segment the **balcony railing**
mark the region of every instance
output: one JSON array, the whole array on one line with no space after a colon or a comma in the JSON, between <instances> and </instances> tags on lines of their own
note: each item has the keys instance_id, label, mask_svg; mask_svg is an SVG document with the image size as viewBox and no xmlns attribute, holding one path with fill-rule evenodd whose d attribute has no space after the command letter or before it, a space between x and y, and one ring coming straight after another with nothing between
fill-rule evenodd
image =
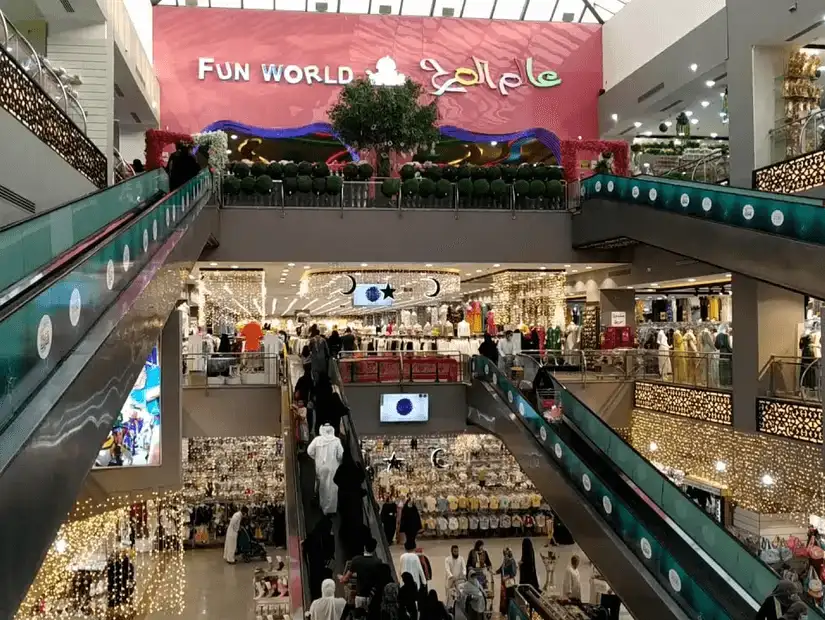
<instances>
[{"instance_id":1,"label":"balcony railing","mask_svg":"<svg viewBox=\"0 0 825 620\"><path fill-rule=\"evenodd\" d=\"M782 193L794 193L804 191L825 185L825 110L817 110L804 118L788 122L770 132L774 164L753 171L753 187L760 190Z\"/></svg>"},{"instance_id":2,"label":"balcony railing","mask_svg":"<svg viewBox=\"0 0 825 620\"><path fill-rule=\"evenodd\" d=\"M457 383L467 380L466 371L468 364L468 356L455 352L442 352L400 351L398 352L378 352L371 354L360 352L342 352L338 362L341 377L344 384L362 384L387 383L391 384L428 383Z\"/></svg>"},{"instance_id":3,"label":"balcony railing","mask_svg":"<svg viewBox=\"0 0 825 620\"><path fill-rule=\"evenodd\" d=\"M45 59L41 59L33 47L5 16L0 13L0 105L82 174L99 187L105 187L107 183L107 164L105 156L86 135L86 116L82 106Z\"/></svg>"},{"instance_id":4,"label":"balcony railing","mask_svg":"<svg viewBox=\"0 0 825 620\"><path fill-rule=\"evenodd\" d=\"M279 386L282 375L282 361L280 356L256 352L237 353L188 354L183 357L183 386L188 387L204 387L209 388L231 386Z\"/></svg>"}]
</instances>

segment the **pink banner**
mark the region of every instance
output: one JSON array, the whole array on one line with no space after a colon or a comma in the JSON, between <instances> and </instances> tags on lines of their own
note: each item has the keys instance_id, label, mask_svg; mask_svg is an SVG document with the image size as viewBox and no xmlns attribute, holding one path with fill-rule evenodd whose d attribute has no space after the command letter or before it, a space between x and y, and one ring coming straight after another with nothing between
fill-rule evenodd
<instances>
[{"instance_id":1,"label":"pink banner","mask_svg":"<svg viewBox=\"0 0 825 620\"><path fill-rule=\"evenodd\" d=\"M598 137L597 102L602 80L602 43L599 25L380 16L159 6L154 9L154 61L161 87L161 127L174 131L197 132L216 120L229 120L269 128L287 128L327 121L326 109L335 101L342 84L371 71L386 85L408 76L423 84L438 101L442 125L453 125L479 133L502 134L537 127L551 130L561 138Z\"/></svg>"}]
</instances>

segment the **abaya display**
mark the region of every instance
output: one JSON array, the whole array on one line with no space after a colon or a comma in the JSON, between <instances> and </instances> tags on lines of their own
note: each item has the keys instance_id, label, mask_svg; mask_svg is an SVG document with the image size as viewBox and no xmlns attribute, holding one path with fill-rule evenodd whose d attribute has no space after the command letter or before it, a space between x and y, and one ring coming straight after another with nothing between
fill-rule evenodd
<instances>
[{"instance_id":1,"label":"abaya display","mask_svg":"<svg viewBox=\"0 0 825 620\"><path fill-rule=\"evenodd\" d=\"M335 431L330 425L326 424L320 428L319 436L315 437L307 449L307 455L315 461L315 466L320 505L323 514L330 515L337 513L338 499L338 488L334 481L334 477L343 457L344 450L339 438L335 436Z\"/></svg>"},{"instance_id":2,"label":"abaya display","mask_svg":"<svg viewBox=\"0 0 825 620\"><path fill-rule=\"evenodd\" d=\"M422 528L422 523L418 509L411 501L411 498L407 498L402 509L399 530L405 534L405 541L411 541L415 544L417 534Z\"/></svg>"}]
</instances>

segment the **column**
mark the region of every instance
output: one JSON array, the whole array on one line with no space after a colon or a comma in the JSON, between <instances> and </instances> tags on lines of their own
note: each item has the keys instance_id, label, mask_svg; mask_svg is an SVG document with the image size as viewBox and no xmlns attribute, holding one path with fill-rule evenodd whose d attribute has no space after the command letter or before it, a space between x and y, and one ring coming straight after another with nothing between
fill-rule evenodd
<instances>
[{"instance_id":1,"label":"column","mask_svg":"<svg viewBox=\"0 0 825 620\"><path fill-rule=\"evenodd\" d=\"M110 163L109 170L110 178L112 174L113 121L114 117L114 40L111 31L107 32L108 27L105 23L81 24L60 20L53 20L49 25L47 44L47 56L54 66L65 68L69 74L78 74L84 83L76 88L79 100L86 114L87 135L104 154Z\"/></svg>"},{"instance_id":2,"label":"column","mask_svg":"<svg viewBox=\"0 0 825 620\"><path fill-rule=\"evenodd\" d=\"M177 487L182 484L182 335L184 315L176 310L171 313L161 333L159 350L161 369L161 458L163 478L158 485L169 489Z\"/></svg>"},{"instance_id":3,"label":"column","mask_svg":"<svg viewBox=\"0 0 825 620\"><path fill-rule=\"evenodd\" d=\"M625 326L631 327L631 333L635 333L635 291L624 289L601 289L600 296L601 324L607 327L612 326L613 312L623 312L625 315Z\"/></svg>"},{"instance_id":4,"label":"column","mask_svg":"<svg viewBox=\"0 0 825 620\"><path fill-rule=\"evenodd\" d=\"M804 318L804 299L802 295L755 280L739 274L733 274L732 282L733 298L733 356L732 361L733 383L733 424L738 430L757 431L756 409L756 399L760 392L759 375L772 356L798 356L797 328Z\"/></svg>"},{"instance_id":5,"label":"column","mask_svg":"<svg viewBox=\"0 0 825 620\"><path fill-rule=\"evenodd\" d=\"M146 127L141 125L125 124L121 123L119 127L119 145L118 149L121 155L126 162L131 165L134 159L138 159L145 164L145 135Z\"/></svg>"}]
</instances>

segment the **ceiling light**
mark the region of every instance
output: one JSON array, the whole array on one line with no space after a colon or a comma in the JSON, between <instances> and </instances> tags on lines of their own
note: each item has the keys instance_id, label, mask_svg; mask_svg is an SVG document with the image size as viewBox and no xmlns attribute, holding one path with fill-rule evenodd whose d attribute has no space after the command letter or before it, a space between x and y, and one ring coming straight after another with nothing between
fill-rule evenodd
<instances>
[{"instance_id":1,"label":"ceiling light","mask_svg":"<svg viewBox=\"0 0 825 620\"><path fill-rule=\"evenodd\" d=\"M691 282L696 282L696 278L690 278L686 281L693 283Z\"/></svg>"},{"instance_id":2,"label":"ceiling light","mask_svg":"<svg viewBox=\"0 0 825 620\"><path fill-rule=\"evenodd\" d=\"M231 155L232 154L232 150L230 149L226 149L225 153L228 155Z\"/></svg>"},{"instance_id":3,"label":"ceiling light","mask_svg":"<svg viewBox=\"0 0 825 620\"><path fill-rule=\"evenodd\" d=\"M491 141L490 144L492 146L497 146L498 142L496 141Z\"/></svg>"},{"instance_id":4,"label":"ceiling light","mask_svg":"<svg viewBox=\"0 0 825 620\"><path fill-rule=\"evenodd\" d=\"M542 266L541 265L540 270L545 270L547 269L546 266Z\"/></svg>"},{"instance_id":5,"label":"ceiling light","mask_svg":"<svg viewBox=\"0 0 825 620\"><path fill-rule=\"evenodd\" d=\"M659 285L659 283L651 283L650 287L658 287Z\"/></svg>"},{"instance_id":6,"label":"ceiling light","mask_svg":"<svg viewBox=\"0 0 825 620\"><path fill-rule=\"evenodd\" d=\"M218 265L218 263L216 262L210 262L210 266L213 266L214 267Z\"/></svg>"},{"instance_id":7,"label":"ceiling light","mask_svg":"<svg viewBox=\"0 0 825 620\"><path fill-rule=\"evenodd\" d=\"M295 263L288 263L288 267L290 267L290 268L295 266Z\"/></svg>"},{"instance_id":8,"label":"ceiling light","mask_svg":"<svg viewBox=\"0 0 825 620\"><path fill-rule=\"evenodd\" d=\"M576 269L571 270L572 273L578 273L578 270Z\"/></svg>"},{"instance_id":9,"label":"ceiling light","mask_svg":"<svg viewBox=\"0 0 825 620\"><path fill-rule=\"evenodd\" d=\"M569 264L565 264L564 266L565 268L569 268L572 266Z\"/></svg>"},{"instance_id":10,"label":"ceiling light","mask_svg":"<svg viewBox=\"0 0 825 620\"><path fill-rule=\"evenodd\" d=\"M720 117L724 118L726 115L727 114L723 111L719 113Z\"/></svg>"},{"instance_id":11,"label":"ceiling light","mask_svg":"<svg viewBox=\"0 0 825 620\"><path fill-rule=\"evenodd\" d=\"M366 267L369 265L366 263L361 263L361 267Z\"/></svg>"},{"instance_id":12,"label":"ceiling light","mask_svg":"<svg viewBox=\"0 0 825 620\"><path fill-rule=\"evenodd\" d=\"M645 131L643 135L648 137L652 136L652 131Z\"/></svg>"},{"instance_id":13,"label":"ceiling light","mask_svg":"<svg viewBox=\"0 0 825 620\"><path fill-rule=\"evenodd\" d=\"M593 269L591 268L593 267L589 266L584 267L588 270Z\"/></svg>"},{"instance_id":14,"label":"ceiling light","mask_svg":"<svg viewBox=\"0 0 825 620\"><path fill-rule=\"evenodd\" d=\"M291 287L297 287L297 284L291 284Z\"/></svg>"},{"instance_id":15,"label":"ceiling light","mask_svg":"<svg viewBox=\"0 0 825 620\"><path fill-rule=\"evenodd\" d=\"M427 267L431 267L434 265L427 263L429 264L424 265Z\"/></svg>"},{"instance_id":16,"label":"ceiling light","mask_svg":"<svg viewBox=\"0 0 825 620\"><path fill-rule=\"evenodd\" d=\"M496 268L500 267L500 264L495 264L492 266Z\"/></svg>"},{"instance_id":17,"label":"ceiling light","mask_svg":"<svg viewBox=\"0 0 825 620\"><path fill-rule=\"evenodd\" d=\"M229 137L233 140L237 140L238 138L239 137L235 134L233 134Z\"/></svg>"},{"instance_id":18,"label":"ceiling light","mask_svg":"<svg viewBox=\"0 0 825 620\"><path fill-rule=\"evenodd\" d=\"M718 134L714 132L713 132L709 134L712 139L714 139L718 137Z\"/></svg>"},{"instance_id":19,"label":"ceiling light","mask_svg":"<svg viewBox=\"0 0 825 620\"><path fill-rule=\"evenodd\" d=\"M762 484L766 486L772 486L775 482L773 478L770 474L764 474L761 479Z\"/></svg>"},{"instance_id":20,"label":"ceiling light","mask_svg":"<svg viewBox=\"0 0 825 620\"><path fill-rule=\"evenodd\" d=\"M715 466L716 471L721 473L726 471L727 466L726 462L719 460L720 461L716 461Z\"/></svg>"},{"instance_id":21,"label":"ceiling light","mask_svg":"<svg viewBox=\"0 0 825 620\"><path fill-rule=\"evenodd\" d=\"M630 290L634 289L635 288L631 285L627 286L626 288Z\"/></svg>"},{"instance_id":22,"label":"ceiling light","mask_svg":"<svg viewBox=\"0 0 825 620\"><path fill-rule=\"evenodd\" d=\"M699 119L698 118L694 118L690 120L691 124L695 125L699 123Z\"/></svg>"},{"instance_id":23,"label":"ceiling light","mask_svg":"<svg viewBox=\"0 0 825 620\"><path fill-rule=\"evenodd\" d=\"M240 267L237 265L232 265L231 268L233 269L237 269Z\"/></svg>"},{"instance_id":24,"label":"ceiling light","mask_svg":"<svg viewBox=\"0 0 825 620\"><path fill-rule=\"evenodd\" d=\"M306 265L305 264L304 269L310 269L311 267L310 265Z\"/></svg>"},{"instance_id":25,"label":"ceiling light","mask_svg":"<svg viewBox=\"0 0 825 620\"><path fill-rule=\"evenodd\" d=\"M195 275L191 274L190 273L189 278L190 280L194 280L196 279Z\"/></svg>"},{"instance_id":26,"label":"ceiling light","mask_svg":"<svg viewBox=\"0 0 825 620\"><path fill-rule=\"evenodd\" d=\"M482 269L478 269L477 268L476 273L481 273L482 271Z\"/></svg>"},{"instance_id":27,"label":"ceiling light","mask_svg":"<svg viewBox=\"0 0 825 620\"><path fill-rule=\"evenodd\" d=\"M469 272L465 273L466 276L470 276L473 275Z\"/></svg>"},{"instance_id":28,"label":"ceiling light","mask_svg":"<svg viewBox=\"0 0 825 620\"><path fill-rule=\"evenodd\" d=\"M692 72L696 72L698 69L698 64L694 63L692 63L689 67Z\"/></svg>"},{"instance_id":29,"label":"ceiling light","mask_svg":"<svg viewBox=\"0 0 825 620\"><path fill-rule=\"evenodd\" d=\"M634 126L637 128L641 127L642 123L637 121L635 123L634 121Z\"/></svg>"},{"instance_id":30,"label":"ceiling light","mask_svg":"<svg viewBox=\"0 0 825 620\"><path fill-rule=\"evenodd\" d=\"M578 136L578 140L582 140L582 136Z\"/></svg>"},{"instance_id":31,"label":"ceiling light","mask_svg":"<svg viewBox=\"0 0 825 620\"><path fill-rule=\"evenodd\" d=\"M723 91L719 93L720 95L720 97L724 98L726 95L727 94Z\"/></svg>"},{"instance_id":32,"label":"ceiling light","mask_svg":"<svg viewBox=\"0 0 825 620\"><path fill-rule=\"evenodd\" d=\"M618 121L618 114L615 114L615 113L611 115L611 119L615 122Z\"/></svg>"},{"instance_id":33,"label":"ceiling light","mask_svg":"<svg viewBox=\"0 0 825 620\"><path fill-rule=\"evenodd\" d=\"M708 88L715 86L715 83L717 83L713 80L707 80L705 83Z\"/></svg>"},{"instance_id":34,"label":"ceiling light","mask_svg":"<svg viewBox=\"0 0 825 620\"><path fill-rule=\"evenodd\" d=\"M683 113L689 118L693 116L693 112L689 110L687 110Z\"/></svg>"},{"instance_id":35,"label":"ceiling light","mask_svg":"<svg viewBox=\"0 0 825 620\"><path fill-rule=\"evenodd\" d=\"M726 278L731 278L732 276L732 274L730 273L728 273L726 274L725 275Z\"/></svg>"},{"instance_id":36,"label":"ceiling light","mask_svg":"<svg viewBox=\"0 0 825 620\"><path fill-rule=\"evenodd\" d=\"M655 443L657 442L650 442L649 446L649 450L652 452L654 452L658 450L658 445Z\"/></svg>"},{"instance_id":37,"label":"ceiling light","mask_svg":"<svg viewBox=\"0 0 825 620\"><path fill-rule=\"evenodd\" d=\"M703 108L707 108L710 104L710 102L708 101L703 101L702 100L701 105Z\"/></svg>"},{"instance_id":38,"label":"ceiling light","mask_svg":"<svg viewBox=\"0 0 825 620\"><path fill-rule=\"evenodd\" d=\"M673 125L672 121L668 120L663 123L669 128Z\"/></svg>"}]
</instances>

